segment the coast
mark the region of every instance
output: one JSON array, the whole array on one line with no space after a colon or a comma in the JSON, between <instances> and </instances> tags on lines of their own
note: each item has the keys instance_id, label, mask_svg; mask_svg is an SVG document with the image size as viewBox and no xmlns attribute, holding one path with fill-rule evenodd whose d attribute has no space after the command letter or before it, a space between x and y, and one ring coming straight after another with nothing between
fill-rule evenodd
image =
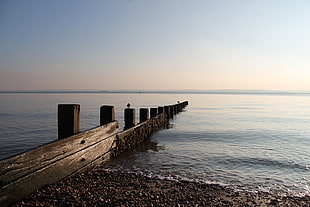
<instances>
[{"instance_id":1,"label":"coast","mask_svg":"<svg viewBox=\"0 0 310 207\"><path fill-rule=\"evenodd\" d=\"M261 192L237 192L227 188L214 184L207 184L185 181L175 181L162 179L150 178L141 174L130 172L124 172L114 169L105 169L104 166L99 166L89 171L76 174L51 185L45 186L25 198L14 206L16 207L35 206L131 206L291 206L310 206L310 197L283 197Z\"/></svg>"}]
</instances>

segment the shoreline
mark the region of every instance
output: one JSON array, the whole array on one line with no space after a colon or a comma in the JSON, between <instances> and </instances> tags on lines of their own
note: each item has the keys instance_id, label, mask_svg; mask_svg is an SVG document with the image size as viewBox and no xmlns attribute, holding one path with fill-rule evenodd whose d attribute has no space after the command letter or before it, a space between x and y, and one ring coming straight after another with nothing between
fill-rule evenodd
<instances>
[{"instance_id":1,"label":"shoreline","mask_svg":"<svg viewBox=\"0 0 310 207\"><path fill-rule=\"evenodd\" d=\"M163 180L149 177L131 172L123 172L119 170L111 169L103 169L98 167L83 173L78 173L54 184L43 187L25 198L14 206L18 207L33 206L310 206L310 196L301 197L283 196L276 196L269 193L257 192L257 193L238 191L234 191L229 188L223 187L217 184L205 184L187 181L183 181Z\"/></svg>"}]
</instances>

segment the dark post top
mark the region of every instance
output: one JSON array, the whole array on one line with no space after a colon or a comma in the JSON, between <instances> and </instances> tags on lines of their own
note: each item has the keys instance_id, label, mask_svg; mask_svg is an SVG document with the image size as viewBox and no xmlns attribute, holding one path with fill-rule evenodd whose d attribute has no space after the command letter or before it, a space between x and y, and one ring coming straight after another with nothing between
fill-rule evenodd
<instances>
[{"instance_id":1,"label":"dark post top","mask_svg":"<svg viewBox=\"0 0 310 207\"><path fill-rule=\"evenodd\" d=\"M164 106L164 112L166 113L168 120L170 117L170 107L168 106Z\"/></svg>"},{"instance_id":2,"label":"dark post top","mask_svg":"<svg viewBox=\"0 0 310 207\"><path fill-rule=\"evenodd\" d=\"M131 108L127 108L124 110L125 126L124 128L125 130L134 126L135 126L135 109Z\"/></svg>"},{"instance_id":3,"label":"dark post top","mask_svg":"<svg viewBox=\"0 0 310 207\"><path fill-rule=\"evenodd\" d=\"M158 114L158 108L151 108L150 110L150 114L151 118L154 117L156 117Z\"/></svg>"},{"instance_id":4,"label":"dark post top","mask_svg":"<svg viewBox=\"0 0 310 207\"><path fill-rule=\"evenodd\" d=\"M147 120L148 120L149 116L149 109L147 108L140 108L140 118L139 122L141 123Z\"/></svg>"},{"instance_id":5,"label":"dark post top","mask_svg":"<svg viewBox=\"0 0 310 207\"><path fill-rule=\"evenodd\" d=\"M173 105L169 105L168 108L169 106L169 118L172 119L173 119L174 112Z\"/></svg>"},{"instance_id":6,"label":"dark post top","mask_svg":"<svg viewBox=\"0 0 310 207\"><path fill-rule=\"evenodd\" d=\"M68 137L73 135L79 133L80 129L80 105L78 104L59 104L58 107L58 138L60 139Z\"/></svg>"},{"instance_id":7,"label":"dark post top","mask_svg":"<svg viewBox=\"0 0 310 207\"><path fill-rule=\"evenodd\" d=\"M173 114L176 115L177 114L176 105L172 105Z\"/></svg>"},{"instance_id":8,"label":"dark post top","mask_svg":"<svg viewBox=\"0 0 310 207\"><path fill-rule=\"evenodd\" d=\"M114 106L113 106L104 105L100 107L100 124L101 126L109 123L114 121L115 119L115 115Z\"/></svg>"}]
</instances>

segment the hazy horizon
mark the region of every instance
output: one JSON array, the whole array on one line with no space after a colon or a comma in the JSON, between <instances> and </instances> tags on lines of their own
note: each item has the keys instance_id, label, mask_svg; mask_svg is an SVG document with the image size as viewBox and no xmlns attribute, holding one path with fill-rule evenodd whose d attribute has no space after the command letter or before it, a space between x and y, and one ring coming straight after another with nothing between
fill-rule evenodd
<instances>
[{"instance_id":1,"label":"hazy horizon","mask_svg":"<svg viewBox=\"0 0 310 207\"><path fill-rule=\"evenodd\" d=\"M51 0L44 1L36 0L21 1L17 0L5 0L0 2L0 91L29 90L142 90L249 90L310 91L310 61L310 29L307 21L310 17L310 2L303 0L294 1L284 0L237 0L233 1L227 0L214 1L208 0L172 0L168 1L158 0L99 1L67 0L69 1Z\"/></svg>"},{"instance_id":2,"label":"hazy horizon","mask_svg":"<svg viewBox=\"0 0 310 207\"><path fill-rule=\"evenodd\" d=\"M49 89L45 90L0 90L0 93L4 94L7 93L64 93L140 93L171 94L229 94L234 95L232 94L239 95L237 94L243 95L241 94L248 95L252 94L255 95L306 95L306 96L310 95L310 90L265 90L245 89L222 89L200 90L197 89L195 90L180 89L172 90L174 89L168 90L155 90L147 89L149 90L139 89L124 89L112 90L114 89L107 90L93 89L95 90L89 89L69 89L61 90L63 89L54 90Z\"/></svg>"}]
</instances>

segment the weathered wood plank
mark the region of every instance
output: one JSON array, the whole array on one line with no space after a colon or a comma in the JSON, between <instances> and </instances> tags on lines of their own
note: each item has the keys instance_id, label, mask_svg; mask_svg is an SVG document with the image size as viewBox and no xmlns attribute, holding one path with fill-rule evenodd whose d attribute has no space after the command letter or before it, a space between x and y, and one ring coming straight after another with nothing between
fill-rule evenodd
<instances>
[{"instance_id":1,"label":"weathered wood plank","mask_svg":"<svg viewBox=\"0 0 310 207\"><path fill-rule=\"evenodd\" d=\"M111 106L105 105L100 107L100 125L102 125L113 122L115 119L115 115L114 106Z\"/></svg>"},{"instance_id":2,"label":"weathered wood plank","mask_svg":"<svg viewBox=\"0 0 310 207\"><path fill-rule=\"evenodd\" d=\"M118 122L116 121L93 129L76 135L47 144L24 153L8 159L0 161L0 185L2 186L7 184L22 177L44 168L56 162L69 156L74 153L90 147L105 138L117 133Z\"/></svg>"},{"instance_id":3,"label":"weathered wood plank","mask_svg":"<svg viewBox=\"0 0 310 207\"><path fill-rule=\"evenodd\" d=\"M135 126L135 109L131 108L126 108L124 111L124 117L125 125L124 130L128 129Z\"/></svg>"},{"instance_id":4,"label":"weathered wood plank","mask_svg":"<svg viewBox=\"0 0 310 207\"><path fill-rule=\"evenodd\" d=\"M58 138L60 139L68 137L73 135L79 133L80 129L80 105L78 104L59 104L58 107Z\"/></svg>"},{"instance_id":5,"label":"weathered wood plank","mask_svg":"<svg viewBox=\"0 0 310 207\"><path fill-rule=\"evenodd\" d=\"M115 143L115 138L116 134L114 133L113 135L95 144L81 150L75 153L71 154L66 157L48 165L15 181L1 188L0 193L0 203L12 204L19 200L30 193L34 191L42 186L46 185L51 184L71 174L77 170L87 165L103 156L104 154L109 153L110 149L114 147Z\"/></svg>"},{"instance_id":6,"label":"weathered wood plank","mask_svg":"<svg viewBox=\"0 0 310 207\"><path fill-rule=\"evenodd\" d=\"M5 160L0 161L0 200L1 206L8 206L13 204L32 192L44 185L52 184L65 177L70 175L75 172L93 165L101 160L109 158L111 156L133 148L138 144L144 141L151 133L164 127L168 124L167 114L163 113L156 116L123 132L117 133L118 125L117 121L107 124L73 136L53 142Z\"/></svg>"}]
</instances>

